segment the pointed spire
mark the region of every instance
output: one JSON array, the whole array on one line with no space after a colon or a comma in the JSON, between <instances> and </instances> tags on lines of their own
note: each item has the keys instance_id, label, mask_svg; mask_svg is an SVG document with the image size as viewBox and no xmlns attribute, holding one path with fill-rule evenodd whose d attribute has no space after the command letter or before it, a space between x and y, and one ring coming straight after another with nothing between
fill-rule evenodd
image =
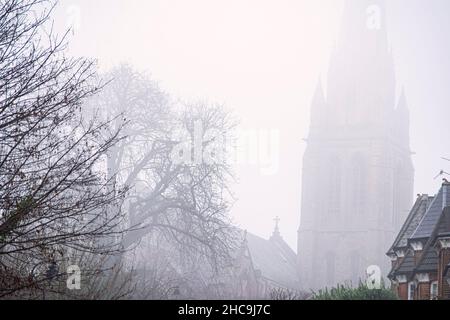
<instances>
[{"instance_id":1,"label":"pointed spire","mask_svg":"<svg viewBox=\"0 0 450 320\"><path fill-rule=\"evenodd\" d=\"M346 28L351 27L356 28L360 30L364 29L370 31L381 30L386 28L386 21L385 16L386 8L386 4L385 0L346 0L344 5L343 22L343 27Z\"/></svg>"},{"instance_id":2,"label":"pointed spire","mask_svg":"<svg viewBox=\"0 0 450 320\"><path fill-rule=\"evenodd\" d=\"M409 148L410 142L410 114L406 97L405 90L406 89L402 88L398 103L395 112L397 121L396 125L398 130L397 134L402 143L405 147Z\"/></svg>"},{"instance_id":3,"label":"pointed spire","mask_svg":"<svg viewBox=\"0 0 450 320\"><path fill-rule=\"evenodd\" d=\"M319 129L323 126L326 121L327 116L326 113L326 105L327 105L322 84L320 76L314 95L312 99L311 108L311 114L310 129L309 138L313 137L317 134Z\"/></svg>"},{"instance_id":4,"label":"pointed spire","mask_svg":"<svg viewBox=\"0 0 450 320\"><path fill-rule=\"evenodd\" d=\"M321 77L319 77L318 83L316 87L315 93L313 99L313 106L324 106L326 102L325 99L324 91L323 89Z\"/></svg>"},{"instance_id":5,"label":"pointed spire","mask_svg":"<svg viewBox=\"0 0 450 320\"><path fill-rule=\"evenodd\" d=\"M364 41L371 41L372 36L379 39L379 44L383 44L387 49L387 42L385 6L385 0L346 0L344 8L343 18L339 42L341 46L347 47L351 47L358 43L358 47L362 45Z\"/></svg>"},{"instance_id":6,"label":"pointed spire","mask_svg":"<svg viewBox=\"0 0 450 320\"><path fill-rule=\"evenodd\" d=\"M346 125L350 123L385 125L396 105L395 86L395 70L389 49L386 24L385 0L346 0L341 29L338 39L338 48L333 54L329 66L326 99L328 109L327 116L330 125Z\"/></svg>"},{"instance_id":7,"label":"pointed spire","mask_svg":"<svg viewBox=\"0 0 450 320\"><path fill-rule=\"evenodd\" d=\"M397 110L402 111L406 111L407 113L409 109L408 106L405 91L404 87L402 87L401 93L397 107Z\"/></svg>"}]
</instances>

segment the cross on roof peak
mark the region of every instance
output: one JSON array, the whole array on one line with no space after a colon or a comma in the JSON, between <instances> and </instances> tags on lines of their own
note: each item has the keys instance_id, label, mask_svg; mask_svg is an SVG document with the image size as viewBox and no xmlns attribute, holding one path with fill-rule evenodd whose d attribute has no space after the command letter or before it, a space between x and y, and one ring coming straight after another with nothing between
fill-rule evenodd
<instances>
[{"instance_id":1,"label":"cross on roof peak","mask_svg":"<svg viewBox=\"0 0 450 320\"><path fill-rule=\"evenodd\" d=\"M281 220L279 216L277 216L274 218L275 224L275 228L273 233L272 238L281 238L281 235L279 229L279 223Z\"/></svg>"},{"instance_id":2,"label":"cross on roof peak","mask_svg":"<svg viewBox=\"0 0 450 320\"><path fill-rule=\"evenodd\" d=\"M276 216L274 219L274 220L276 224L276 229L278 229L279 225L279 223L281 220L279 216Z\"/></svg>"}]
</instances>

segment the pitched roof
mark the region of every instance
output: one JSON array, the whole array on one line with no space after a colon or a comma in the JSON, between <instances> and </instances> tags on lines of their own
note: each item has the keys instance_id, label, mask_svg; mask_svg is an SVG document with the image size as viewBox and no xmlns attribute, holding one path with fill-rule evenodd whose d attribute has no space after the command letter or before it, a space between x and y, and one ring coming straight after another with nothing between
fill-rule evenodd
<instances>
[{"instance_id":1,"label":"pitched roof","mask_svg":"<svg viewBox=\"0 0 450 320\"><path fill-rule=\"evenodd\" d=\"M435 242L439 237L444 236L448 236L450 233L450 207L446 207L443 211L441 208L441 213L431 235L424 248L423 254L417 265L416 270L418 272L422 272L437 271L438 267L438 262L439 258L437 253L434 247Z\"/></svg>"},{"instance_id":2,"label":"pitched roof","mask_svg":"<svg viewBox=\"0 0 450 320\"><path fill-rule=\"evenodd\" d=\"M403 247L404 244L415 240L427 240L424 246L423 253L417 264L415 264L414 254L412 250L407 250L405 257L398 267L392 270L388 277L392 278L397 274L404 274L411 275L415 273L438 271L438 255L434 247L435 240L441 236L450 236L450 207L444 208L444 205L450 204L447 200L450 200L450 184L445 183L433 200L426 210L416 229L409 238L407 235L420 215L420 199L416 202L405 224L390 250L390 252L396 248Z\"/></svg>"},{"instance_id":3,"label":"pitched roof","mask_svg":"<svg viewBox=\"0 0 450 320\"><path fill-rule=\"evenodd\" d=\"M394 274L409 274L413 272L415 267L415 264L414 257L411 251L409 250L408 250L403 261L400 265L394 272Z\"/></svg>"},{"instance_id":4,"label":"pitched roof","mask_svg":"<svg viewBox=\"0 0 450 320\"><path fill-rule=\"evenodd\" d=\"M283 242L271 240L267 240L249 233L247 235L247 242L252 261L255 269L260 270L263 277L287 288L298 288L299 280L296 264L296 254L283 240Z\"/></svg>"},{"instance_id":5,"label":"pitched roof","mask_svg":"<svg viewBox=\"0 0 450 320\"><path fill-rule=\"evenodd\" d=\"M389 250L387 254L393 253L396 249L400 248L404 248L408 246L408 239L412 236L430 205L434 198L427 195L420 195L417 199L406 220L393 244Z\"/></svg>"},{"instance_id":6,"label":"pitched roof","mask_svg":"<svg viewBox=\"0 0 450 320\"><path fill-rule=\"evenodd\" d=\"M431 235L437 224L442 213L444 202L446 199L450 199L450 188L443 188L449 185L444 185L434 199L431 205L425 214L411 238L411 240L420 239L428 239Z\"/></svg>"},{"instance_id":7,"label":"pitched roof","mask_svg":"<svg viewBox=\"0 0 450 320\"><path fill-rule=\"evenodd\" d=\"M436 236L437 237L449 236L450 234L450 207L446 207L440 219L437 227Z\"/></svg>"},{"instance_id":8,"label":"pitched roof","mask_svg":"<svg viewBox=\"0 0 450 320\"><path fill-rule=\"evenodd\" d=\"M430 246L426 248L421 259L418 264L417 268L416 269L417 272L426 272L437 271L438 267L438 256L436 251Z\"/></svg>"}]
</instances>

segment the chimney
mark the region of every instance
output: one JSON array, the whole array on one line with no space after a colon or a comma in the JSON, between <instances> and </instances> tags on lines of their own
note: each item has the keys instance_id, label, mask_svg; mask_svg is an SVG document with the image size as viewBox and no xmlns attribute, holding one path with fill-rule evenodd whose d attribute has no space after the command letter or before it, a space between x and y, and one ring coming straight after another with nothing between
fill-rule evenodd
<instances>
[{"instance_id":1,"label":"chimney","mask_svg":"<svg viewBox=\"0 0 450 320\"><path fill-rule=\"evenodd\" d=\"M442 209L445 209L448 205L449 207L449 201L450 199L448 199L448 189L450 185L450 182L446 179L442 179L444 180L443 185L443 204Z\"/></svg>"}]
</instances>

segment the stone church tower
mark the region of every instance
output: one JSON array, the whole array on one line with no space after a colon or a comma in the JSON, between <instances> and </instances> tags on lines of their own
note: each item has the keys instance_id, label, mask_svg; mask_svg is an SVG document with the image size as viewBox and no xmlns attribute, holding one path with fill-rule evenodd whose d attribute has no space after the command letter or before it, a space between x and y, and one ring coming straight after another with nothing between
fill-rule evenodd
<instances>
[{"instance_id":1,"label":"stone church tower","mask_svg":"<svg viewBox=\"0 0 450 320\"><path fill-rule=\"evenodd\" d=\"M393 57L389 47L386 26L384 0L347 0L341 32L330 62L326 95L319 80L312 104L310 131L303 163L301 223L298 236L299 269L302 287L306 289L318 289L346 282L356 285L360 279L364 280L367 266L379 265L385 278L390 266L385 254L406 217L413 200L414 169L412 163L409 138L409 113L404 92L397 96Z\"/></svg>"}]
</instances>

